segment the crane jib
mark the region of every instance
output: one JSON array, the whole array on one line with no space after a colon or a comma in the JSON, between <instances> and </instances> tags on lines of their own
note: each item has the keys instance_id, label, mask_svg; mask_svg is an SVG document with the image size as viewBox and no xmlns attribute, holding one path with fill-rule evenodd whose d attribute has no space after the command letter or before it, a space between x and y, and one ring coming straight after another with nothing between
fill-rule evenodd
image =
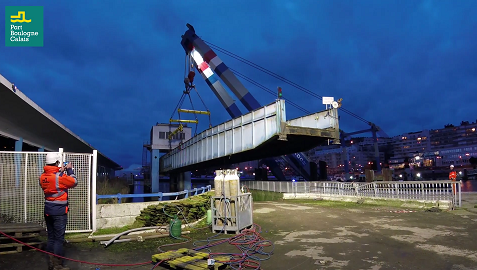
<instances>
[{"instance_id":1,"label":"crane jib","mask_svg":"<svg viewBox=\"0 0 477 270\"><path fill-rule=\"evenodd\" d=\"M262 107L252 94L244 86L227 66L217 55L200 37L196 35L195 30L190 24L187 24L188 29L182 36L181 44L187 54L192 56L195 62L195 66L202 76L208 85L219 99L231 117L235 118L242 114L237 106L218 79L220 78L229 88L248 111L252 111ZM306 172L309 167L309 162L307 157L302 153L294 153L281 158L290 162L294 163ZM278 163L272 158L268 158L264 161L271 167L279 167ZM278 178L284 178L284 175L280 175ZM301 174L303 172L296 172Z\"/></svg>"}]
</instances>

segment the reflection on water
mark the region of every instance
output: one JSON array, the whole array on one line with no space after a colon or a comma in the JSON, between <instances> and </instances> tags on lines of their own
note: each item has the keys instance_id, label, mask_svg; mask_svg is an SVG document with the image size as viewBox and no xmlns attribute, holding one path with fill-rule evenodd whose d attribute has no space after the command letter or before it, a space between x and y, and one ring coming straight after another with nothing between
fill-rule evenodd
<instances>
[{"instance_id":1,"label":"reflection on water","mask_svg":"<svg viewBox=\"0 0 477 270\"><path fill-rule=\"evenodd\" d=\"M472 191L477 192L477 180L470 180L466 181L463 181L462 186L462 191L465 192Z\"/></svg>"}]
</instances>

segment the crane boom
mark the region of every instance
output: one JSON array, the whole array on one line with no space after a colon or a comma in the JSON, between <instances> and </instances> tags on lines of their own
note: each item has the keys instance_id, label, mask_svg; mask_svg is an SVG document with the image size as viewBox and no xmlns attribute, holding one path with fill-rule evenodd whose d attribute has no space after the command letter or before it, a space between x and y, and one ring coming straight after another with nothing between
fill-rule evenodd
<instances>
[{"instance_id":1,"label":"crane boom","mask_svg":"<svg viewBox=\"0 0 477 270\"><path fill-rule=\"evenodd\" d=\"M182 37L182 41L181 43L186 51L196 51L210 67L214 73L218 75L245 107L249 111L255 110L261 107L259 103L236 77L232 72L225 64L205 42L197 36L193 27L189 27L189 29Z\"/></svg>"},{"instance_id":2,"label":"crane boom","mask_svg":"<svg viewBox=\"0 0 477 270\"><path fill-rule=\"evenodd\" d=\"M186 53L190 54L195 62L194 65L201 75L206 82L224 107L232 118L238 117L242 114L238 107L232 98L227 92L223 86L220 82L215 74L206 62L204 62L202 56L197 52L193 48L189 51L186 50Z\"/></svg>"},{"instance_id":3,"label":"crane boom","mask_svg":"<svg viewBox=\"0 0 477 270\"><path fill-rule=\"evenodd\" d=\"M203 77L232 117L237 117L241 115L231 114L227 108L231 106L230 102L223 102L231 99L230 95L225 90L218 80L214 78L212 83L210 79L217 73L219 76L237 97L248 111L252 111L261 107L260 103L256 100L225 64L205 42L201 38L197 36L193 27L189 24L187 24L188 29L182 37L181 43L186 53L191 54L195 62L197 68ZM301 153L297 153L280 157L298 173L309 181L312 177L310 162L305 154ZM264 161L278 179L284 180L285 178L276 160L270 158ZM233 105L237 106L234 102Z\"/></svg>"}]
</instances>

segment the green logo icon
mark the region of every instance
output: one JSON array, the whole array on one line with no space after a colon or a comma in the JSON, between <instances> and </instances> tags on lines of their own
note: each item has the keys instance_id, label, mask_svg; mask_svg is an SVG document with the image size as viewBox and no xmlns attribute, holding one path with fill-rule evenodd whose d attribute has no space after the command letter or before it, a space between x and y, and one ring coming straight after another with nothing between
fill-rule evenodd
<instances>
[{"instance_id":1,"label":"green logo icon","mask_svg":"<svg viewBox=\"0 0 477 270\"><path fill-rule=\"evenodd\" d=\"M43 6L5 6L5 46L12 47L43 47Z\"/></svg>"}]
</instances>

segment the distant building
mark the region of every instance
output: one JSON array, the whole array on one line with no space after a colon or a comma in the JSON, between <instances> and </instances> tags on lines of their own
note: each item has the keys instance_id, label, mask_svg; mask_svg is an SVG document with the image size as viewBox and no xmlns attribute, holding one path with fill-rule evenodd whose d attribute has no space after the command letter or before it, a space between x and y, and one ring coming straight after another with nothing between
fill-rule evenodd
<instances>
[{"instance_id":1,"label":"distant building","mask_svg":"<svg viewBox=\"0 0 477 270\"><path fill-rule=\"evenodd\" d=\"M178 124L158 123L151 127L150 136L150 141L143 144L142 166L143 168L141 173L143 174L145 179L151 179L152 175L156 177L157 182L159 178L159 157L180 145L179 144L192 138L192 128L184 124L182 126L182 132L177 129L181 126ZM170 139L168 136L174 133Z\"/></svg>"},{"instance_id":2,"label":"distant building","mask_svg":"<svg viewBox=\"0 0 477 270\"><path fill-rule=\"evenodd\" d=\"M443 150L437 151L438 155L437 159L436 166L448 166L452 164L458 166L465 166L470 164L469 159L472 157L477 157L477 144L473 146L468 146L449 148Z\"/></svg>"},{"instance_id":3,"label":"distant building","mask_svg":"<svg viewBox=\"0 0 477 270\"><path fill-rule=\"evenodd\" d=\"M346 148L346 153L348 156L349 170L353 172L361 172L371 163L375 162L375 152L373 140L372 138L354 138L345 142ZM315 162L323 161L327 163L327 168L328 174L336 174L344 172L344 163L346 159L345 154L340 146L334 145L332 146L328 146L315 148L315 152L310 155L310 159ZM386 156L384 150L389 140L383 139L378 142L380 161L382 163L384 162Z\"/></svg>"},{"instance_id":4,"label":"distant building","mask_svg":"<svg viewBox=\"0 0 477 270\"><path fill-rule=\"evenodd\" d=\"M451 164L462 166L468 165L470 157L477 157L477 122L470 123L466 121L462 121L460 126L448 125L441 129L425 130L417 132L407 133L394 137L394 155L391 162L397 168L403 167L404 159L408 157L410 164L420 167L448 166Z\"/></svg>"},{"instance_id":5,"label":"distant building","mask_svg":"<svg viewBox=\"0 0 477 270\"><path fill-rule=\"evenodd\" d=\"M416 153L431 152L431 141L430 134L429 130L422 130L424 131L406 133L393 137L393 150L394 154L393 159L403 159L407 157L413 157Z\"/></svg>"},{"instance_id":6,"label":"distant building","mask_svg":"<svg viewBox=\"0 0 477 270\"><path fill-rule=\"evenodd\" d=\"M474 145L477 145L477 122L470 123L466 121L463 121L460 126L446 125L444 128L432 130L430 131L430 135L432 143L433 150L439 150L443 149Z\"/></svg>"},{"instance_id":7,"label":"distant building","mask_svg":"<svg viewBox=\"0 0 477 270\"><path fill-rule=\"evenodd\" d=\"M160 152L167 152L171 149L175 148L182 142L189 140L192 136L192 128L186 125L182 125L182 130L180 133L179 131L174 134L170 140L169 135L179 128L180 124L163 124L165 123L159 124L159 123L151 128L150 137L150 148L160 150Z\"/></svg>"}]
</instances>

